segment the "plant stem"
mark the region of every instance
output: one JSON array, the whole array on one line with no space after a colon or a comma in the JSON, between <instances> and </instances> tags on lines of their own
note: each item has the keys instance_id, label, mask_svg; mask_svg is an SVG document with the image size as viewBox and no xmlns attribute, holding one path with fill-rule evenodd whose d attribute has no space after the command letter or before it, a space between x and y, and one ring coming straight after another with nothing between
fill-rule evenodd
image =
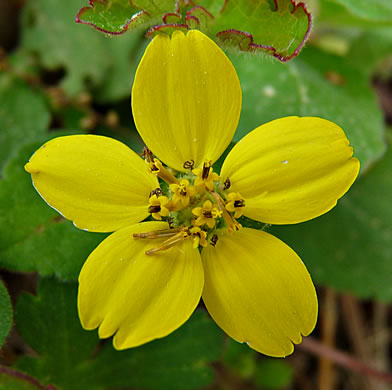
<instances>
[{"instance_id":1,"label":"plant stem","mask_svg":"<svg viewBox=\"0 0 392 390\"><path fill-rule=\"evenodd\" d=\"M346 353L340 351L325 345L311 337L306 337L301 344L296 347L305 351L310 352L318 356L322 356L332 361L336 364L348 369L370 377L376 378L386 383L392 384L392 374L378 370L372 367Z\"/></svg>"}]
</instances>

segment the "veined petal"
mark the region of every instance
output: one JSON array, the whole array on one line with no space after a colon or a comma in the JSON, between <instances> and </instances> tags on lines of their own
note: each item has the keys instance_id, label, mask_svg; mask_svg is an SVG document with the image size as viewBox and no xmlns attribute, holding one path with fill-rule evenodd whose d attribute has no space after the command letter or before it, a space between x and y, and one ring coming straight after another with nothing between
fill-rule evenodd
<instances>
[{"instance_id":1,"label":"veined petal","mask_svg":"<svg viewBox=\"0 0 392 390\"><path fill-rule=\"evenodd\" d=\"M358 175L360 162L352 157L353 151L342 129L328 120L312 117L287 117L273 121L257 128L243 138L231 151L224 162L221 174L222 181L229 177L231 184L230 191L240 192L245 200L244 215L266 223L277 224L291 224L309 220L327 212L336 205L338 199L346 193Z\"/></svg>"},{"instance_id":2,"label":"veined petal","mask_svg":"<svg viewBox=\"0 0 392 390\"><path fill-rule=\"evenodd\" d=\"M136 127L147 146L167 165L180 171L185 171L184 162L193 160L196 167L201 166L206 159L216 161L230 143L238 123L241 106L241 88L235 69L221 49L209 38L197 30L192 30L185 35L179 31L174 32L171 39L165 35L157 35L147 48L136 73L132 93L132 108Z\"/></svg>"},{"instance_id":3,"label":"veined petal","mask_svg":"<svg viewBox=\"0 0 392 390\"><path fill-rule=\"evenodd\" d=\"M91 231L100 232L110 232L140 221L149 215L148 210L148 202L150 191L159 186L156 177L149 172L144 161L125 145L118 141L107 137L92 135L75 135L56 138L48 142L35 152L25 167L26 171L31 173L34 186L44 200L66 218L72 220L77 227Z\"/></svg>"},{"instance_id":4,"label":"veined petal","mask_svg":"<svg viewBox=\"0 0 392 390\"><path fill-rule=\"evenodd\" d=\"M145 222L122 229L109 236L92 252L83 267L79 277L79 287L78 304L80 320L85 329L93 329L99 326L99 337L105 338L115 334L113 342L116 349L130 348L167 335L182 325L190 316L199 302L204 281L202 264L198 250L193 248L192 240L187 240L165 251L149 256L145 255L145 251L160 244L164 239L146 240L133 238L134 233L148 232L168 228L167 222Z\"/></svg>"},{"instance_id":5,"label":"veined petal","mask_svg":"<svg viewBox=\"0 0 392 390\"><path fill-rule=\"evenodd\" d=\"M205 285L203 293L203 299L209 312L218 325L230 336L238 342L245 342L252 348L266 355L281 357L291 354L293 350L293 343L300 344L303 335L309 335L316 323L318 306L315 290L310 277L302 261L291 248L275 237L265 232L247 228L244 228L232 234L220 237L215 248L211 245L201 251L205 275Z\"/></svg>"}]
</instances>

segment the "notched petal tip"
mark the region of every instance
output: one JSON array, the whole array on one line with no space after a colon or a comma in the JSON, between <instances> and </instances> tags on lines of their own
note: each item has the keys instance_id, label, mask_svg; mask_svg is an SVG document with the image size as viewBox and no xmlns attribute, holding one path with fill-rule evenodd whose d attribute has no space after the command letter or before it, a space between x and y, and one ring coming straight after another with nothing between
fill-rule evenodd
<instances>
[{"instance_id":1,"label":"notched petal tip","mask_svg":"<svg viewBox=\"0 0 392 390\"><path fill-rule=\"evenodd\" d=\"M24 167L25 171L31 174L35 174L39 173L39 170L38 169L33 166L35 165L30 162L29 162L24 165Z\"/></svg>"},{"instance_id":2,"label":"notched petal tip","mask_svg":"<svg viewBox=\"0 0 392 390\"><path fill-rule=\"evenodd\" d=\"M317 217L331 210L352 185L359 173L359 160L353 156L353 149L343 130L336 124L325 119L313 117L293 117L274 120L257 128L248 134L230 151L222 167L222 177L230 177L231 190L240 192L248 202L244 212L246 216L265 223L278 224L291 224L303 222Z\"/></svg>"},{"instance_id":3,"label":"notched petal tip","mask_svg":"<svg viewBox=\"0 0 392 390\"><path fill-rule=\"evenodd\" d=\"M294 346L302 341L302 335L309 334L315 326L317 320L318 306L316 292L310 276L301 260L295 252L280 240L265 232L247 228L243 228L229 236L221 236L215 248L207 247L202 253L205 276L205 285L203 293L203 299L211 316L228 335L240 342L246 342L252 348L259 352L270 356L283 357L293 352Z\"/></svg>"},{"instance_id":4,"label":"notched petal tip","mask_svg":"<svg viewBox=\"0 0 392 390\"><path fill-rule=\"evenodd\" d=\"M153 244L148 240L135 239L134 234L161 230L169 228L166 222L144 222L117 231L104 240L91 254L84 265L79 277L78 311L82 325L85 329L94 329L98 327L99 338L106 338L114 335L113 343L115 348L119 350L135 347L169 334L183 324L191 315L199 302L204 283L203 271L199 252L192 247L192 242L188 240L177 247L149 257L143 253L153 245L159 245L165 238L155 239Z\"/></svg>"},{"instance_id":5,"label":"notched petal tip","mask_svg":"<svg viewBox=\"0 0 392 390\"><path fill-rule=\"evenodd\" d=\"M157 178L149 173L143 160L127 146L116 140L107 137L92 135L74 135L55 138L49 141L36 151L25 166L25 170L32 175L33 185L42 198L53 208L80 228L98 232L110 232L139 221L148 216L146 205L151 190L158 186Z\"/></svg>"},{"instance_id":6,"label":"notched petal tip","mask_svg":"<svg viewBox=\"0 0 392 390\"><path fill-rule=\"evenodd\" d=\"M195 166L201 166L206 159L216 161L230 142L238 124L241 106L241 89L239 79L233 66L221 49L209 38L199 31L194 30L185 34L179 31L173 33L172 37L166 36L157 36L147 48L137 70L132 90L132 109L137 129L144 141L157 157L167 165L179 171L187 171L183 164L192 160ZM155 72L158 67L161 72Z\"/></svg>"}]
</instances>

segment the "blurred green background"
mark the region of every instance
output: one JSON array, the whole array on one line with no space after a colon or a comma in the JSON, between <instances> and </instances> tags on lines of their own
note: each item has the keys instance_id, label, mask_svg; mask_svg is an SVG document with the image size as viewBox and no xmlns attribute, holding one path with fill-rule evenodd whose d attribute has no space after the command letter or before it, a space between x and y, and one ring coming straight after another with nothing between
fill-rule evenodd
<instances>
[{"instance_id":1,"label":"blurred green background","mask_svg":"<svg viewBox=\"0 0 392 390\"><path fill-rule=\"evenodd\" d=\"M81 231L63 219L37 195L23 166L35 149L47 140L63 134L88 133L101 134L117 138L140 153L143 145L134 127L130 107L130 91L135 70L148 41L141 32L129 32L120 36L108 37L88 26L75 23L75 14L88 0L0 0L0 276L0 390L37 389L89 390L118 389L172 390L209 389L213 390L252 389L384 390L392 388L391 377L378 378L382 372L391 371L392 231L392 153L387 149L391 139L392 107L392 5L390 0L363 2L344 0L306 1L313 16L313 28L309 41L298 57L284 64L264 55L228 53L237 70L243 90L243 108L235 142L258 125L277 118L290 115L323 117L339 124L345 131L361 164L361 176L334 210L316 220L292 226L274 226L269 230L295 249L307 266L318 289L320 304L319 322L314 334L287 359L270 359L230 340L211 320L201 306L184 326L168 337L129 351L115 352L110 342L99 342L96 332L86 332L80 327L76 307L77 277L83 262L105 235Z\"/></svg>"}]
</instances>

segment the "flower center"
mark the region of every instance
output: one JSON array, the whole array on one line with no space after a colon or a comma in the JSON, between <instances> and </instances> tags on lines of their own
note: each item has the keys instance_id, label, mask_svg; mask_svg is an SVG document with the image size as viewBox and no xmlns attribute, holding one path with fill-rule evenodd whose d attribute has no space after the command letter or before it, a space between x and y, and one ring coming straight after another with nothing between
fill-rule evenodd
<instances>
[{"instance_id":1,"label":"flower center","mask_svg":"<svg viewBox=\"0 0 392 390\"><path fill-rule=\"evenodd\" d=\"M174 171L166 167L157 159L153 155L149 149L145 148L142 154L151 173L162 179L160 187L151 191L149 200L148 211L154 219L167 221L169 225L168 229L158 231L134 234L135 239L151 239L162 238L166 239L158 246L145 252L149 256L157 252L166 250L183 241L191 239L195 248L204 247L209 244L213 246L217 244L219 236L227 232L231 233L240 229L241 225L236 219L242 216L245 205L245 201L239 193L230 192L231 183L228 177L222 182L218 174L214 172L211 161L206 160L202 167L194 168L194 160L185 161L184 168L190 171L186 173Z\"/></svg>"}]
</instances>

